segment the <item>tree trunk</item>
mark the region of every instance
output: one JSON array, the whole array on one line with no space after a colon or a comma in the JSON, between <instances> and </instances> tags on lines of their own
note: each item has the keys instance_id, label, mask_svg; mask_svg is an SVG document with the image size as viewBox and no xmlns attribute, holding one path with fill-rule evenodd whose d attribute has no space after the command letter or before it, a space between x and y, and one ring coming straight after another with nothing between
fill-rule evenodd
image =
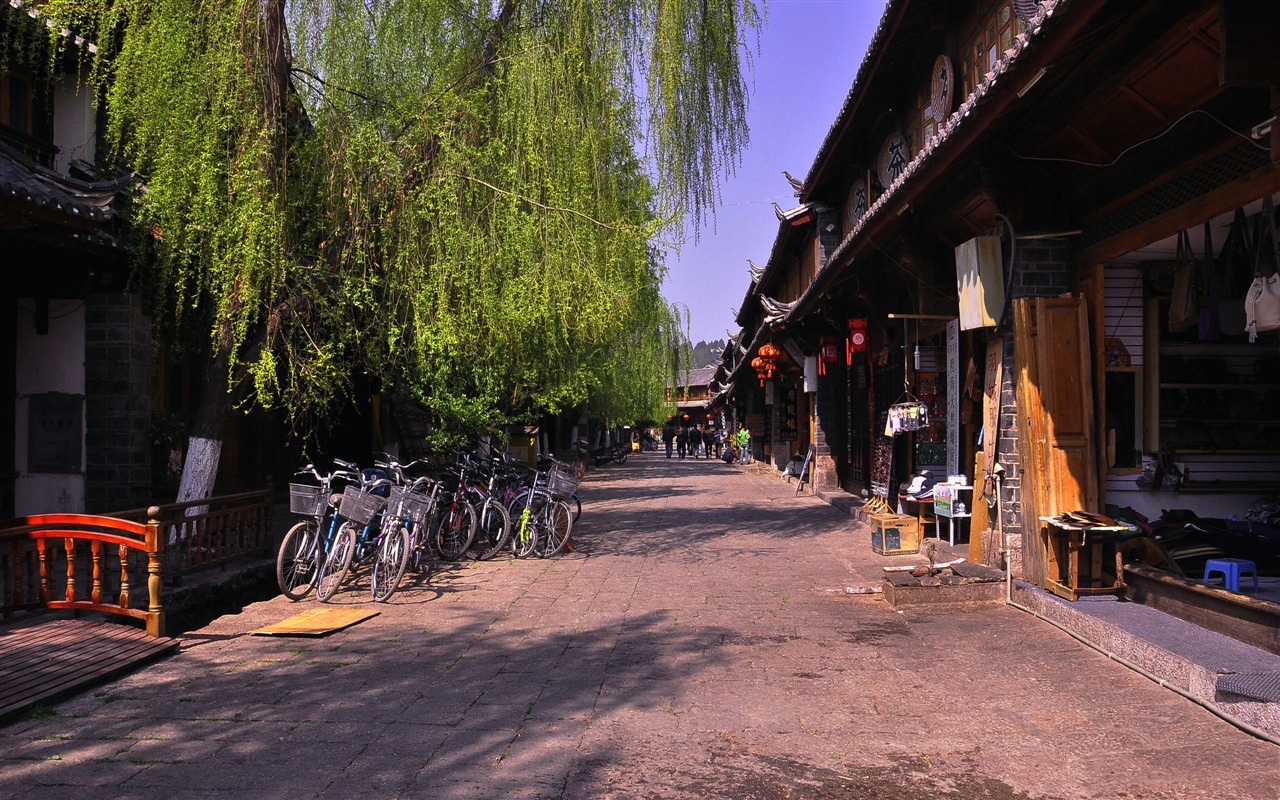
<instances>
[{"instance_id":1,"label":"tree trunk","mask_svg":"<svg viewBox=\"0 0 1280 800\"><path fill-rule=\"evenodd\" d=\"M221 450L231 404L227 368L229 356L222 348L212 357L207 373L204 392L190 431L187 456L185 461L177 499L178 503L212 496L217 475Z\"/></svg>"}]
</instances>

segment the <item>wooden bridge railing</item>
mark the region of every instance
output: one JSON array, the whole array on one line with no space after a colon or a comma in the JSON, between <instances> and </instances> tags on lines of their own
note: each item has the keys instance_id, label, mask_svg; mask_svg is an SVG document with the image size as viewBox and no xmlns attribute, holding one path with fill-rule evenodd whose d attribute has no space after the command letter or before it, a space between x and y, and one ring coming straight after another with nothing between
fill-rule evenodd
<instances>
[{"instance_id":1,"label":"wooden bridge railing","mask_svg":"<svg viewBox=\"0 0 1280 800\"><path fill-rule=\"evenodd\" d=\"M29 516L0 522L0 578L3 594L0 611L6 619L20 612L43 608L100 611L144 620L148 635L164 637L164 615L161 604L163 540L155 506L146 523L112 517L77 514L52 514ZM135 607L131 602L139 575L145 575L147 608Z\"/></svg>"},{"instance_id":2,"label":"wooden bridge railing","mask_svg":"<svg viewBox=\"0 0 1280 800\"><path fill-rule=\"evenodd\" d=\"M154 518L160 521L165 546L163 560L166 580L178 585L185 573L225 566L230 561L249 555L268 555L272 545L271 528L273 490L269 481L267 487L263 489L157 506L159 512ZM138 521L146 520L151 509L132 509L111 513L113 517Z\"/></svg>"}]
</instances>

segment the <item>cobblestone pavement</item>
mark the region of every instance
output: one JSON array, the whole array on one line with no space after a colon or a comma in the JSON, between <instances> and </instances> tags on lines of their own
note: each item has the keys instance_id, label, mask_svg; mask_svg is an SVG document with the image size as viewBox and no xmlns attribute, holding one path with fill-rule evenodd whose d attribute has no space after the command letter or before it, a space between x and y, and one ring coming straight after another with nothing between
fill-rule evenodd
<instances>
[{"instance_id":1,"label":"cobblestone pavement","mask_svg":"<svg viewBox=\"0 0 1280 800\"><path fill-rule=\"evenodd\" d=\"M877 557L849 517L756 469L644 453L623 465L596 469L585 484L577 552L557 559L452 564L406 586L370 621L320 639L253 637L249 631L314 606L314 601L258 603L184 636L182 650L171 658L0 730L0 797L33 798L741 798L1271 798L1280 796L1280 749L1246 734L1022 612L1004 606L897 613L876 596L850 591L877 584L882 565L914 559ZM339 605L369 607L367 574L335 599Z\"/></svg>"}]
</instances>

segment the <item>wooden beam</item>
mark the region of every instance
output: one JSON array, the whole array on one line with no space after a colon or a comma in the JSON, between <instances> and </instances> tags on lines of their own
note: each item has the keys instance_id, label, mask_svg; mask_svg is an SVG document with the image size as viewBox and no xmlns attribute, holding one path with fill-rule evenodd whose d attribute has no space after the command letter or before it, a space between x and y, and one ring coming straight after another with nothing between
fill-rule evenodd
<instances>
[{"instance_id":1,"label":"wooden beam","mask_svg":"<svg viewBox=\"0 0 1280 800\"><path fill-rule=\"evenodd\" d=\"M1280 192L1280 170L1271 165L1252 172L1238 180L1222 186L1147 221L1087 247L1078 254L1078 263L1098 263L1113 259L1197 225L1216 215L1245 205L1266 194Z\"/></svg>"}]
</instances>

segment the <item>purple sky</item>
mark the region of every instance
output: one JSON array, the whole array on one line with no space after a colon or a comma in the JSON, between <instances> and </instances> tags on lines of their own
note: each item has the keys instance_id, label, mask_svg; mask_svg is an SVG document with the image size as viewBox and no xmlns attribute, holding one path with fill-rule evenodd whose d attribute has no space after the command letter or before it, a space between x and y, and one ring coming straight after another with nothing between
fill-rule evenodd
<instances>
[{"instance_id":1,"label":"purple sky","mask_svg":"<svg viewBox=\"0 0 1280 800\"><path fill-rule=\"evenodd\" d=\"M668 301L689 307L691 341L724 339L726 329L737 331L732 312L742 303L750 279L747 259L765 265L779 226L771 203L790 210L798 202L781 171L786 170L799 179L806 177L818 149L845 100L885 6L885 0L767 0L767 26L760 36L760 50L756 57L749 111L750 143L737 174L722 185L722 201L713 224L705 226L696 244L691 234L678 255L668 252L669 273L663 291Z\"/></svg>"}]
</instances>

